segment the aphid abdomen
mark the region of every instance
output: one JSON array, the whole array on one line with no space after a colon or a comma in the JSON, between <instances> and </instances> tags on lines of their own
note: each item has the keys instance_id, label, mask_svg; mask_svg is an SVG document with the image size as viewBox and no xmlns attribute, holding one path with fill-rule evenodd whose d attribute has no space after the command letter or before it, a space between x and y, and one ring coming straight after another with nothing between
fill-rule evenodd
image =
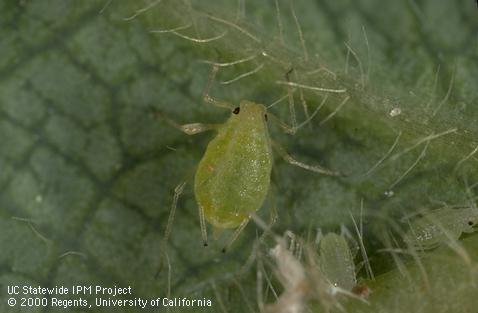
<instances>
[{"instance_id":1,"label":"aphid abdomen","mask_svg":"<svg viewBox=\"0 0 478 313\"><path fill-rule=\"evenodd\" d=\"M320 249L319 247L320 255L320 267L323 273L330 282L335 286L350 291L357 283L356 278L355 267L353 257L348 244L344 236L333 233L327 233L320 241Z\"/></svg>"},{"instance_id":2,"label":"aphid abdomen","mask_svg":"<svg viewBox=\"0 0 478 313\"><path fill-rule=\"evenodd\" d=\"M195 194L198 204L203 210L206 220L218 228L235 228L248 218L250 213L256 211L262 206L268 191L272 166L272 158L268 131L264 122L262 112L244 110L241 103L241 113L233 115L219 130L218 135L210 142L204 155L197 168L195 180Z\"/></svg>"}]
</instances>

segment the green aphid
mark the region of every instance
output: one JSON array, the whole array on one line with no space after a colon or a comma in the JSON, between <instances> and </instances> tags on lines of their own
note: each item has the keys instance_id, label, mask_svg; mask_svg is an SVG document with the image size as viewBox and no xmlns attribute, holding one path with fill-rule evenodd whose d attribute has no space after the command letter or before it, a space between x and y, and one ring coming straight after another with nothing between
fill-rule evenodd
<instances>
[{"instance_id":1,"label":"green aphid","mask_svg":"<svg viewBox=\"0 0 478 313\"><path fill-rule=\"evenodd\" d=\"M458 240L462 233L472 233L477 230L478 220L478 209L471 207L457 209L445 208L432 211L425 213L420 217L409 222L410 230L405 234L403 239L405 243L415 248L422 249L432 249L446 242Z\"/></svg>"},{"instance_id":2,"label":"green aphid","mask_svg":"<svg viewBox=\"0 0 478 313\"><path fill-rule=\"evenodd\" d=\"M204 124L196 123L180 125L166 118L175 127L190 135L196 134L208 130L217 130L217 136L209 142L203 157L199 163L195 176L194 191L199 210L202 238L205 246L207 243L206 221L213 225L215 230L236 228L223 251L235 240L250 220L252 214L261 208L268 193L273 160L272 147L290 164L321 174L336 176L341 174L323 168L302 163L296 160L289 155L277 144L270 139L267 123L268 117L267 109L264 105L244 100L236 107L229 103L213 99L207 94L217 68L213 68L209 84L204 96L205 101L217 106L229 108L232 112L228 120L222 124ZM294 125L290 127L279 121L277 117L269 114L270 118L275 120L288 132L293 133L298 128ZM172 207L165 238L169 233L175 207L175 202ZM175 197L176 201L184 186L184 184L178 186Z\"/></svg>"},{"instance_id":3,"label":"green aphid","mask_svg":"<svg viewBox=\"0 0 478 313\"><path fill-rule=\"evenodd\" d=\"M228 121L219 127L217 136L209 143L205 153L197 168L195 178L194 189L197 202L202 209L206 220L216 228L236 228L249 219L249 213L257 211L262 205L268 192L272 167L272 155L270 138L266 122L267 115L266 108L262 105L247 101L242 101L239 107L235 109Z\"/></svg>"},{"instance_id":4,"label":"green aphid","mask_svg":"<svg viewBox=\"0 0 478 313\"><path fill-rule=\"evenodd\" d=\"M320 238L319 245L319 265L322 272L327 279L334 287L338 287L347 291L351 291L357 284L354 257L344 235L338 235L334 233L327 233L326 235Z\"/></svg>"}]
</instances>

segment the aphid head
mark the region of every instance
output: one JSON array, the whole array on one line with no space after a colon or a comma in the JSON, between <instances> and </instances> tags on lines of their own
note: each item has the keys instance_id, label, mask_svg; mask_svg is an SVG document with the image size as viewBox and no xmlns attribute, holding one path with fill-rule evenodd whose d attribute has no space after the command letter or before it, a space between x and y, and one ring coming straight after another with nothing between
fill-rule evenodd
<instances>
[{"instance_id":1,"label":"aphid head","mask_svg":"<svg viewBox=\"0 0 478 313\"><path fill-rule=\"evenodd\" d=\"M263 119L267 120L267 110L265 106L264 105L245 100L241 101L241 102L239 107L237 107L233 110L233 114L240 115L241 115L246 118L251 119Z\"/></svg>"}]
</instances>

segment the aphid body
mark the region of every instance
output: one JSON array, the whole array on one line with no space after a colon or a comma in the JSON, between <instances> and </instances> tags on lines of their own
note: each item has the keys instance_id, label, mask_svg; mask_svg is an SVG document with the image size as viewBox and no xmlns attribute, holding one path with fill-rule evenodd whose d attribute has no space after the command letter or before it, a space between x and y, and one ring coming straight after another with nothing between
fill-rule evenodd
<instances>
[{"instance_id":1,"label":"aphid body","mask_svg":"<svg viewBox=\"0 0 478 313\"><path fill-rule=\"evenodd\" d=\"M445 208L425 213L420 218L410 221L410 230L404 235L404 242L416 248L427 249L432 249L445 242L452 240L456 240L460 237L462 233L472 233L478 229L474 228L478 225L478 209L471 207L456 209Z\"/></svg>"},{"instance_id":2,"label":"aphid body","mask_svg":"<svg viewBox=\"0 0 478 313\"><path fill-rule=\"evenodd\" d=\"M347 291L351 291L357 284L354 261L354 258L347 242L344 236L333 233L328 233L320 239L319 252L319 265L323 274L334 287L338 287Z\"/></svg>"},{"instance_id":3,"label":"aphid body","mask_svg":"<svg viewBox=\"0 0 478 313\"><path fill-rule=\"evenodd\" d=\"M198 166L195 177L194 187L195 197L200 208L204 213L204 218L216 228L235 228L248 221L250 217L250 213L258 210L262 205L268 192L272 165L272 152L270 139L266 122L266 108L262 105L247 101L242 101L239 107L235 109L228 120L218 128L218 134L208 145L205 153Z\"/></svg>"}]
</instances>

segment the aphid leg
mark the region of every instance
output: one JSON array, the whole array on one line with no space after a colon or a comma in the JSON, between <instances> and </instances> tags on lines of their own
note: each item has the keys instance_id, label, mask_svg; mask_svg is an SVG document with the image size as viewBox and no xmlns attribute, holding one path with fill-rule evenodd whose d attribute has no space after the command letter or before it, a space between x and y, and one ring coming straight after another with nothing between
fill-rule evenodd
<instances>
[{"instance_id":1,"label":"aphid leg","mask_svg":"<svg viewBox=\"0 0 478 313\"><path fill-rule=\"evenodd\" d=\"M173 224L179 198L183 191L186 184L186 180L175 187L174 192L173 199L165 231L163 237L160 244L162 249L161 254L160 263L157 271L154 277L158 276L163 267L164 259L170 268L168 253L167 255L167 244L169 237L171 233L172 225Z\"/></svg>"},{"instance_id":2,"label":"aphid leg","mask_svg":"<svg viewBox=\"0 0 478 313\"><path fill-rule=\"evenodd\" d=\"M231 237L228 241L224 248L222 250L223 253L226 253L227 251L233 243L236 240L247 225L250 219L251 218L246 218L234 231L234 232Z\"/></svg>"},{"instance_id":3,"label":"aphid leg","mask_svg":"<svg viewBox=\"0 0 478 313\"><path fill-rule=\"evenodd\" d=\"M342 173L324 168L317 165L312 165L306 164L295 159L286 152L280 145L275 142L271 140L272 146L279 154L285 161L292 165L317 173L330 176L344 176Z\"/></svg>"},{"instance_id":4,"label":"aphid leg","mask_svg":"<svg viewBox=\"0 0 478 313\"><path fill-rule=\"evenodd\" d=\"M205 90L203 94L203 100L207 103L212 104L219 107L227 108L233 110L235 106L231 104L231 103L213 98L210 94L215 77L219 68L220 67L216 64L212 65L212 69L208 79L208 82Z\"/></svg>"},{"instance_id":5,"label":"aphid leg","mask_svg":"<svg viewBox=\"0 0 478 313\"><path fill-rule=\"evenodd\" d=\"M174 220L175 214L177 207L178 201L180 196L183 192L186 185L186 184L185 180L175 187L174 192L173 201L171 207L170 212L167 223L162 242L164 248L166 245L171 232L172 226Z\"/></svg>"},{"instance_id":6,"label":"aphid leg","mask_svg":"<svg viewBox=\"0 0 478 313\"><path fill-rule=\"evenodd\" d=\"M153 113L155 116L164 120L170 125L175 128L187 134L188 135L193 135L204 132L204 131L213 130L218 129L216 128L220 125L218 124L208 124L198 123L180 124L166 116L160 112L158 111L154 111Z\"/></svg>"},{"instance_id":7,"label":"aphid leg","mask_svg":"<svg viewBox=\"0 0 478 313\"><path fill-rule=\"evenodd\" d=\"M198 205L199 217L200 221L200 225L201 235L204 247L208 246L207 231L207 227L205 219L204 211L202 207Z\"/></svg>"}]
</instances>

